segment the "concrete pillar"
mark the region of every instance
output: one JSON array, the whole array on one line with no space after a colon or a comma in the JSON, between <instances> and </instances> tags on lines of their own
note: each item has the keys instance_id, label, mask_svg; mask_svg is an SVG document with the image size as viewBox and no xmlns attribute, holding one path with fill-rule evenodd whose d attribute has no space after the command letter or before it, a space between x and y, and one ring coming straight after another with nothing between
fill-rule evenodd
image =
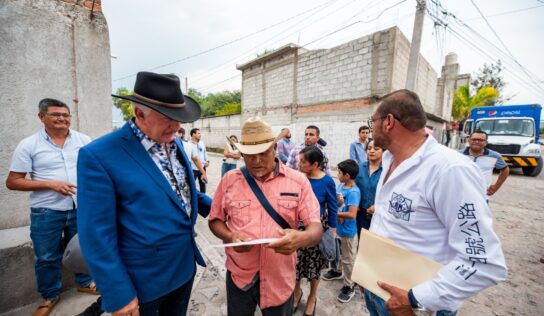
<instances>
[{"instance_id":1,"label":"concrete pillar","mask_svg":"<svg viewBox=\"0 0 544 316\"><path fill-rule=\"evenodd\" d=\"M3 75L0 84L0 108L4 111L0 118L0 130L4 142L0 154L0 178L2 185L8 172L14 149L21 140L39 131L42 125L37 116L39 100L47 97L61 100L69 106L73 115L72 128L96 138L112 130L112 118L110 50L107 24L101 10L101 1L84 0L13 0L0 2L0 20L2 24L0 32L0 71ZM0 272L0 313L39 299L34 276L34 257L29 235L29 193L10 191L0 185ZM70 286L74 282L64 278L64 286Z\"/></svg>"},{"instance_id":2,"label":"concrete pillar","mask_svg":"<svg viewBox=\"0 0 544 316\"><path fill-rule=\"evenodd\" d=\"M412 37L410 53L407 76L406 85L406 89L413 91L415 91L416 85L418 65L420 47L421 43L423 26L425 13L426 4L426 0L416 0L417 2L416 13Z\"/></svg>"}]
</instances>

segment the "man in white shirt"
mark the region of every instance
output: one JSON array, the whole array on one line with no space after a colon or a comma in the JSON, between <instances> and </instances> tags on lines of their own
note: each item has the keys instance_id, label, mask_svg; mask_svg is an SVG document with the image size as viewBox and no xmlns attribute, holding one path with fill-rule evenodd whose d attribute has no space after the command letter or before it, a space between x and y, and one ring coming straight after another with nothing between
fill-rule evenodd
<instances>
[{"instance_id":1,"label":"man in white shirt","mask_svg":"<svg viewBox=\"0 0 544 316\"><path fill-rule=\"evenodd\" d=\"M391 293L391 298L386 302L365 289L365 300L371 315L413 315L414 310L436 311L438 316L454 315L464 300L505 279L507 270L500 243L492 227L492 216L486 201L486 190L478 167L458 153L440 144L430 135L425 132L426 114L417 95L409 90L399 90L383 97L369 122L373 132L375 145L388 150L383 156L383 171L378 184L375 204L376 210L369 230L392 240L398 245L412 252L434 260L444 265L435 278L417 285L408 291L398 288L394 284L378 283L382 288Z\"/></svg>"},{"instance_id":2,"label":"man in white shirt","mask_svg":"<svg viewBox=\"0 0 544 316\"><path fill-rule=\"evenodd\" d=\"M205 194L207 181L204 177L206 169L209 165L209 160L205 145L201 138L201 132L199 128L194 128L190 131L190 135L191 139L190 142L194 149L197 153L199 157L201 163L204 170L204 173L198 169L194 162L191 162L194 176L195 179L198 179L199 183L200 192Z\"/></svg>"},{"instance_id":3,"label":"man in white shirt","mask_svg":"<svg viewBox=\"0 0 544 316\"><path fill-rule=\"evenodd\" d=\"M37 288L44 300L32 315L48 315L59 300L61 292L61 261L63 253L61 243L62 235L68 242L77 232L77 192L77 174L76 167L79 149L90 142L89 136L70 129L71 121L71 115L69 107L61 101L47 98L40 101L38 116L44 127L38 132L22 140L15 150L6 183L7 189L21 191L30 191L30 233L36 258L35 269ZM79 284L78 291L94 294L98 294L96 287L90 276L77 273L75 281Z\"/></svg>"},{"instance_id":4,"label":"man in white shirt","mask_svg":"<svg viewBox=\"0 0 544 316\"><path fill-rule=\"evenodd\" d=\"M208 180L206 172L202 166L197 152L194 147L190 143L185 140L185 129L181 126L178 131L178 136L181 140L183 145L183 148L187 156L191 161L192 165L194 164L195 165L197 169L202 175L202 179L206 181L207 182Z\"/></svg>"}]
</instances>

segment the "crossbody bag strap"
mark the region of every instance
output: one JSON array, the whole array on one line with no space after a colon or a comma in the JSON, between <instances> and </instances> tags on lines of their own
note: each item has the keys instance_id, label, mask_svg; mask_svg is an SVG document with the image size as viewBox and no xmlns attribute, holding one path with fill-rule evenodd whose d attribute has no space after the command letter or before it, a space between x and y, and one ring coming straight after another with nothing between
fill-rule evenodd
<instances>
[{"instance_id":1,"label":"crossbody bag strap","mask_svg":"<svg viewBox=\"0 0 544 316\"><path fill-rule=\"evenodd\" d=\"M261 204L270 216L281 228L286 229L291 228L287 221L276 211L266 198L257 184L253 178L245 167L241 167L240 169L253 192Z\"/></svg>"}]
</instances>

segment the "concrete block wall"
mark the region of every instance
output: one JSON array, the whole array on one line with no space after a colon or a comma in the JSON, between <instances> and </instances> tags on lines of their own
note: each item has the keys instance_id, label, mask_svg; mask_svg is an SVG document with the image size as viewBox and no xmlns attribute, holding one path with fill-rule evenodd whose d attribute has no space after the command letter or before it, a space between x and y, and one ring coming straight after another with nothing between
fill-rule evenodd
<instances>
[{"instance_id":1,"label":"concrete block wall","mask_svg":"<svg viewBox=\"0 0 544 316\"><path fill-rule=\"evenodd\" d=\"M373 65L372 54L373 38L369 35L327 50L320 50L310 51L300 55L298 61L297 84L297 105L314 104L334 100L348 100L370 95L371 91L371 69ZM384 66L386 62L383 57L381 61Z\"/></svg>"},{"instance_id":2,"label":"concrete block wall","mask_svg":"<svg viewBox=\"0 0 544 316\"><path fill-rule=\"evenodd\" d=\"M294 85L293 81L294 67L294 63L290 63L285 65L269 70L264 73L265 82L264 91L264 104L266 108L274 108L284 106L290 106L293 102L293 95Z\"/></svg>"},{"instance_id":3,"label":"concrete block wall","mask_svg":"<svg viewBox=\"0 0 544 316\"><path fill-rule=\"evenodd\" d=\"M442 115L442 111L438 110L435 105L436 99L437 73L421 54L419 56L418 69L417 67L418 74L416 78L416 87L415 91L419 96L424 107L427 112L440 116ZM394 57L392 61L394 65L393 67L391 91L405 88L407 72L408 70L408 62L410 51L410 42L402 32L397 28L395 28L395 50Z\"/></svg>"},{"instance_id":4,"label":"concrete block wall","mask_svg":"<svg viewBox=\"0 0 544 316\"><path fill-rule=\"evenodd\" d=\"M11 115L0 116L0 127L4 140L4 145L0 151L0 174L3 181L8 172L13 150L22 139L37 132L43 126L37 117L39 100L48 97L59 99L69 105L72 115L72 128L95 138L112 130L111 107L111 79L109 38L107 24L100 10L100 1L95 1L94 18L90 19L89 1L33 0L3 1L0 12L2 27L0 34L0 72L8 74L0 83L0 108L9 110ZM10 192L2 185L0 189L0 198L3 202L0 208L0 229L23 226L29 224L29 202L28 193Z\"/></svg>"},{"instance_id":5,"label":"concrete block wall","mask_svg":"<svg viewBox=\"0 0 544 316\"><path fill-rule=\"evenodd\" d=\"M256 110L262 107L264 102L262 89L263 83L263 76L260 74L252 76L243 79L242 84L242 101L244 110Z\"/></svg>"}]
</instances>

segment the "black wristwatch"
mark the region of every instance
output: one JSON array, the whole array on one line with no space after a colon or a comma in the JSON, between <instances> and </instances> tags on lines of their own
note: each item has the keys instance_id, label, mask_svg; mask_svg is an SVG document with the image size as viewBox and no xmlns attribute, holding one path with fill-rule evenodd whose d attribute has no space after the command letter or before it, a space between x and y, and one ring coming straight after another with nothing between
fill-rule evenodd
<instances>
[{"instance_id":1,"label":"black wristwatch","mask_svg":"<svg viewBox=\"0 0 544 316\"><path fill-rule=\"evenodd\" d=\"M412 289L411 288L408 292L408 298L410 302L412 309L417 310L425 310L425 308L418 302L413 293Z\"/></svg>"}]
</instances>

